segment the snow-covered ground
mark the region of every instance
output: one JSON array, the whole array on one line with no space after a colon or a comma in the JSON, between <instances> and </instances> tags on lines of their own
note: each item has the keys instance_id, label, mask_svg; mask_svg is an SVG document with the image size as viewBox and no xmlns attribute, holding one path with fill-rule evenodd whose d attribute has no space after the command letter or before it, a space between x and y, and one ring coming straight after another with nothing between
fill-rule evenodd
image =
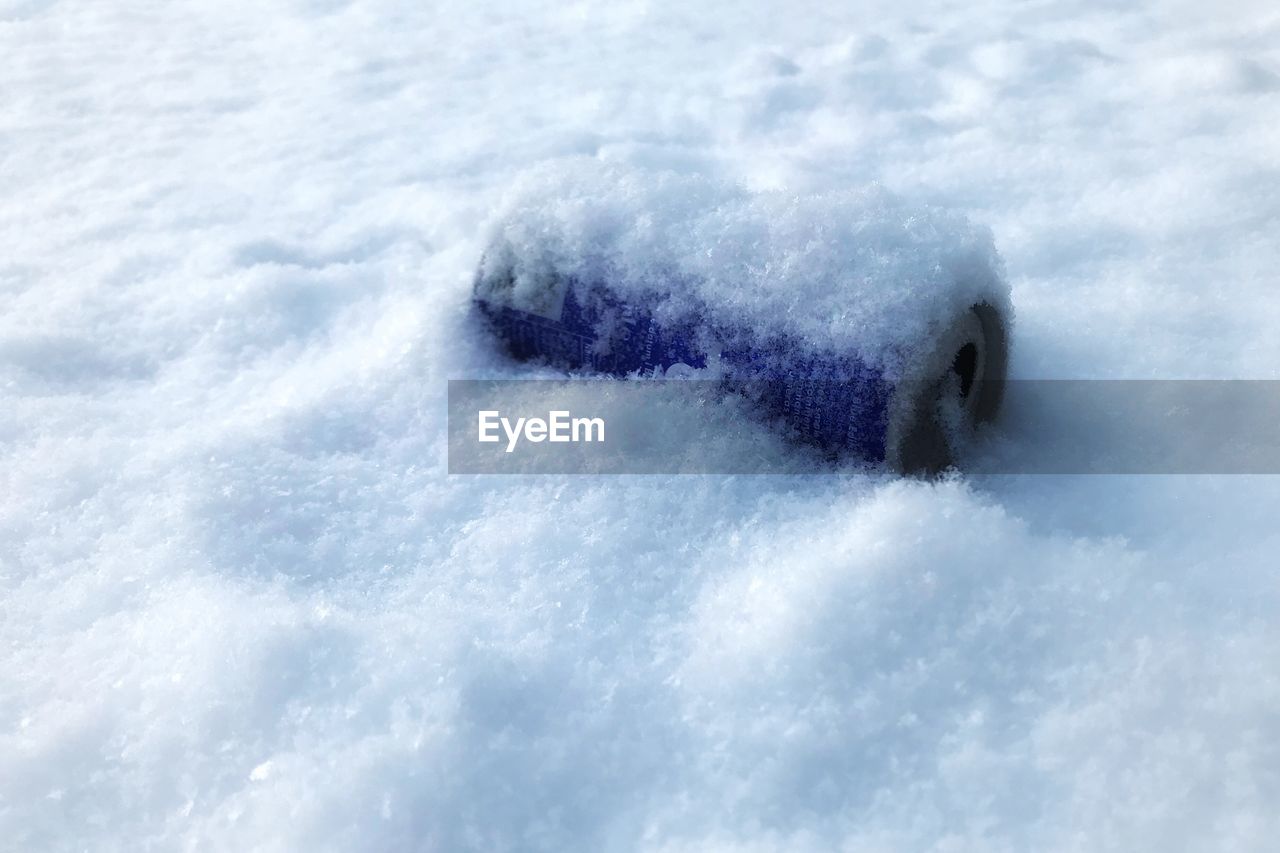
<instances>
[{"instance_id":1,"label":"snow-covered ground","mask_svg":"<svg viewBox=\"0 0 1280 853\"><path fill-rule=\"evenodd\" d=\"M961 210L994 230L1018 308L1015 377L1280 377L1280 15L1269 2L790 3L556 3L281 0L125 3L0 0L0 847L12 850L260 849L481 850L1269 850L1280 836L1280 477L1007 477L925 483L884 478L451 478L445 475L445 379L486 374L500 363L467 308L485 225L515 175L551 159L586 156L800 192L870 184Z\"/></svg>"}]
</instances>

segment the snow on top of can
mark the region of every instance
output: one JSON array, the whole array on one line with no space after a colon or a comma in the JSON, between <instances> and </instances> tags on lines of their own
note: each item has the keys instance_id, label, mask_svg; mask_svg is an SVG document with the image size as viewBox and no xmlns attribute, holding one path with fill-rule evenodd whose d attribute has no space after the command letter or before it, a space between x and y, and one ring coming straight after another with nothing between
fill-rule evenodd
<instances>
[{"instance_id":1,"label":"snow on top of can","mask_svg":"<svg viewBox=\"0 0 1280 853\"><path fill-rule=\"evenodd\" d=\"M722 326L797 337L815 347L850 353L894 373L944 326L972 305L986 301L1009 315L1008 288L990 231L955 212L908 203L879 186L798 195L782 191L753 192L735 184L697 176L641 170L582 158L535 169L514 183L496 220L480 274L481 290L498 276L514 287L508 297L516 307L544 311L554 280L603 281L620 296L645 300L664 295L662 311L708 310Z\"/></svg>"}]
</instances>

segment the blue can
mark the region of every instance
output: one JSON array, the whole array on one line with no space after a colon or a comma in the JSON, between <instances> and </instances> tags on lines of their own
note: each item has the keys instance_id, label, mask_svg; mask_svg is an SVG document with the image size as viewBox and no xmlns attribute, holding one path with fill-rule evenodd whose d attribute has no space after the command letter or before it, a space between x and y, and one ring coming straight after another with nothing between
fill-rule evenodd
<instances>
[{"instance_id":1,"label":"blue can","mask_svg":"<svg viewBox=\"0 0 1280 853\"><path fill-rule=\"evenodd\" d=\"M643 300L625 299L605 281L580 281L562 276L547 283L536 305L514 297L514 272L481 263L473 299L495 336L512 357L603 376L640 379L678 376L715 365L727 391L746 395L765 418L780 419L795 438L838 460L852 459L909 473L935 473L955 463L958 445L973 426L994 416L1000 401L1007 360L1007 343L1002 316L990 303L976 304L939 336L939 354L910 376L893 378L855 354L837 352L780 334L764 334L720 322L711 306L689 307L672 319L667 311L659 323L655 308L666 300L658 293Z\"/></svg>"}]
</instances>

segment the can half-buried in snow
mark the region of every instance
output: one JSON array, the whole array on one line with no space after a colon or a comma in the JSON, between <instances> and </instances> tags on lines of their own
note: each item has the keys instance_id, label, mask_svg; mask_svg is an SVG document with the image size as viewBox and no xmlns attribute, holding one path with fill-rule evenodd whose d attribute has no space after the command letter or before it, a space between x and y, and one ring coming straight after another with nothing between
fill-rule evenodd
<instances>
[{"instance_id":1,"label":"can half-buried in snow","mask_svg":"<svg viewBox=\"0 0 1280 853\"><path fill-rule=\"evenodd\" d=\"M624 225L608 233L584 231L581 224L594 202L607 222L641 221L651 238L658 204L625 192L630 209L610 204L611 186L624 178L612 173L595 185L573 184L567 194L574 221L564 222L563 190L542 206L526 204L499 227L481 262L474 288L474 300L510 356L625 379L714 374L732 392L746 395L765 418L782 419L792 435L838 459L856 459L910 473L935 472L954 463L959 446L979 423L992 419L998 408L1008 360L1007 290L996 255L980 232L975 253L971 229L939 228L938 223L966 222L903 209L881 190L870 197L875 217L867 217L868 196L819 197L806 217L804 204L790 198L782 216L758 195L728 193L705 211L666 216L669 240L636 241ZM802 287L819 292L812 301L791 293L789 314L832 304L820 283L825 275L828 291L873 303L849 314L878 341L870 351L840 333L838 316L825 327L771 316L769 289ZM744 209L769 223L746 244L726 240L725 229L742 226ZM899 335L884 333L914 301L931 315L926 322L902 323ZM904 273L903 289L930 288L929 298L894 298L894 265ZM696 243L701 238L722 251L731 269L722 275ZM851 233L821 227L842 212L861 224ZM925 263L902 263L900 253L912 251L912 236ZM811 220L811 238L794 248ZM789 268L767 256L783 252ZM841 279L854 279L856 287L842 288ZM925 241L913 233L924 222ZM771 238L786 245L761 248ZM903 340L913 328L920 340ZM825 237L827 249L810 247ZM742 288L729 279L739 272ZM797 283L797 267L808 271ZM867 228L868 220L888 227Z\"/></svg>"}]
</instances>

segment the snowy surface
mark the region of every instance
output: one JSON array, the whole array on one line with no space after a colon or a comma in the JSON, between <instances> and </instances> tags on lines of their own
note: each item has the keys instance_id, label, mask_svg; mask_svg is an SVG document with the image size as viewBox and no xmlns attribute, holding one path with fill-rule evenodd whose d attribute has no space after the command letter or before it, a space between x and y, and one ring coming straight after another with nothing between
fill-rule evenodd
<instances>
[{"instance_id":1,"label":"snowy surface","mask_svg":"<svg viewBox=\"0 0 1280 853\"><path fill-rule=\"evenodd\" d=\"M268 0L191 3L0 0L0 846L17 850L255 849L847 850L1267 850L1280 835L1280 538L1277 478L1014 478L926 483L870 478L448 478L444 473L444 380L502 368L466 307L484 231L515 175L552 159L587 156L803 193L869 185L958 209L993 228L1018 308L1015 376L1280 378L1280 19L1271 3L560 3Z\"/></svg>"},{"instance_id":2,"label":"snowy surface","mask_svg":"<svg viewBox=\"0 0 1280 853\"><path fill-rule=\"evenodd\" d=\"M596 159L576 158L521 175L495 219L480 268L476 294L495 303L559 319L559 292L570 279L582 287L603 281L625 301L686 318L711 313L715 324L742 337L784 336L805 342L806 351L829 351L856 357L897 379L911 366L922 371L940 336L977 304L988 304L1012 325L1009 290L990 232L959 213L906 202L879 186L800 194L781 190L751 192L736 184L659 169L638 169ZM950 368L950 351L941 367L930 363L930 375Z\"/></svg>"}]
</instances>

